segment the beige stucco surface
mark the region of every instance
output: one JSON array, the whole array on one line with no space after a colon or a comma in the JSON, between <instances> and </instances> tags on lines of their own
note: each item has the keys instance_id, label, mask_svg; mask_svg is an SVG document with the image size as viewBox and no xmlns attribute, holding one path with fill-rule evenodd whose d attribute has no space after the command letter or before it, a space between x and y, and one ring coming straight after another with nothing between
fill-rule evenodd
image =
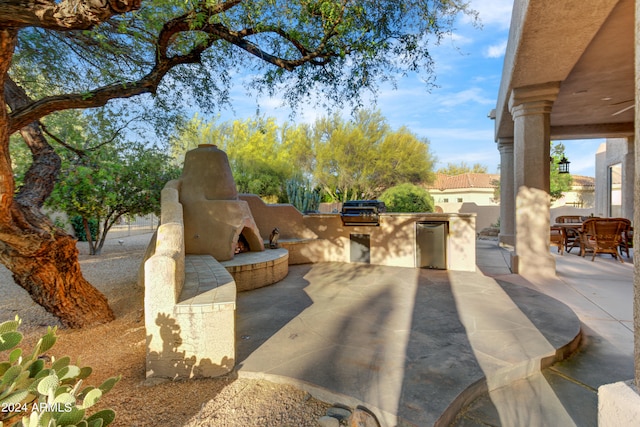
<instances>
[{"instance_id":1,"label":"beige stucco surface","mask_svg":"<svg viewBox=\"0 0 640 427\"><path fill-rule=\"evenodd\" d=\"M465 271L476 271L475 259L476 217L475 213L461 214L446 214L426 213L404 214L392 213L380 214L380 226L344 226L339 214L315 214L303 215L290 205L267 205L254 195L241 194L239 198L248 201L263 239L268 239L268 233L276 226L280 231L280 244L289 250L289 264L325 262L350 262L351 244L350 235L355 234L370 235L370 260L371 264L408 267L416 267L416 223L423 221L439 221L448 222L449 228L447 239L447 269Z\"/></svg>"},{"instance_id":2,"label":"beige stucco surface","mask_svg":"<svg viewBox=\"0 0 640 427\"><path fill-rule=\"evenodd\" d=\"M177 180L168 182L162 192L161 215L161 224L145 256L142 279L145 290L145 325L147 338L146 367L146 377L173 378L212 377L226 374L233 368L235 361L235 282L229 273L210 255L199 255L185 256L183 210L179 200L181 182ZM197 261L190 257L200 257Z\"/></svg>"},{"instance_id":3,"label":"beige stucco surface","mask_svg":"<svg viewBox=\"0 0 640 427\"><path fill-rule=\"evenodd\" d=\"M229 260L233 258L240 235L245 237L252 251L264 251L264 245L247 203L239 199L235 184L226 154L213 145L202 145L186 154L183 171L180 178L181 186L179 198L184 210L184 227L185 251L189 254L210 254L219 261Z\"/></svg>"},{"instance_id":4,"label":"beige stucco surface","mask_svg":"<svg viewBox=\"0 0 640 427\"><path fill-rule=\"evenodd\" d=\"M640 419L640 395L637 389L631 381L603 385L598 388L598 427L628 427L637 426Z\"/></svg>"}]
</instances>

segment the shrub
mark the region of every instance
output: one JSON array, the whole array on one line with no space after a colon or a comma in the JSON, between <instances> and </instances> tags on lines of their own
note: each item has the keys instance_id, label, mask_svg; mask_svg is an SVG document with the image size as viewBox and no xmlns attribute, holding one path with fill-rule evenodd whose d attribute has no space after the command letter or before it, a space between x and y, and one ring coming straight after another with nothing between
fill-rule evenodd
<instances>
[{"instance_id":1,"label":"shrub","mask_svg":"<svg viewBox=\"0 0 640 427\"><path fill-rule=\"evenodd\" d=\"M78 215L70 218L70 222L74 230L76 238L80 241L87 241L86 231L84 226L82 217ZM99 230L98 221L94 219L90 219L88 222L93 242L97 240L98 232Z\"/></svg>"},{"instance_id":2,"label":"shrub","mask_svg":"<svg viewBox=\"0 0 640 427\"><path fill-rule=\"evenodd\" d=\"M433 212L434 206L434 202L432 197L425 189L409 183L405 183L388 189L382 193L378 200L384 201L387 208L387 212L403 212L408 213L417 212Z\"/></svg>"},{"instance_id":3,"label":"shrub","mask_svg":"<svg viewBox=\"0 0 640 427\"><path fill-rule=\"evenodd\" d=\"M105 409L88 416L86 412L93 405L119 381L120 377L110 378L97 388L90 386L81 388L83 380L93 372L90 367L80 367L70 364L70 357L64 357L47 362L44 354L56 343L56 328L49 327L46 334L39 340L30 354L24 353L22 349L17 347L24 337L17 330L21 322L17 315L15 320L0 323L0 352L8 355L8 360L0 359L0 425L11 422L13 427L38 427L42 426L53 427L63 426L102 427L109 425L115 418L115 412L110 409Z\"/></svg>"}]
</instances>

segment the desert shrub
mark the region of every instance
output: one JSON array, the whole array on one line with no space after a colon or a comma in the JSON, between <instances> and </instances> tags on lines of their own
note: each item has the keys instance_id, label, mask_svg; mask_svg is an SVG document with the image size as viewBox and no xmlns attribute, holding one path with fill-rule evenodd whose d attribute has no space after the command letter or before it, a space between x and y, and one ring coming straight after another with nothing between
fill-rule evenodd
<instances>
[{"instance_id":1,"label":"desert shrub","mask_svg":"<svg viewBox=\"0 0 640 427\"><path fill-rule=\"evenodd\" d=\"M78 215L70 218L70 222L74 230L76 238L80 241L87 241L86 231L84 226L82 217ZM93 242L97 239L99 228L98 221L94 219L90 219L88 222Z\"/></svg>"},{"instance_id":2,"label":"desert shrub","mask_svg":"<svg viewBox=\"0 0 640 427\"><path fill-rule=\"evenodd\" d=\"M433 212L434 208L434 202L432 197L425 189L409 183L405 183L388 189L382 193L378 200L384 201L387 208L387 212L403 212L408 213Z\"/></svg>"}]
</instances>

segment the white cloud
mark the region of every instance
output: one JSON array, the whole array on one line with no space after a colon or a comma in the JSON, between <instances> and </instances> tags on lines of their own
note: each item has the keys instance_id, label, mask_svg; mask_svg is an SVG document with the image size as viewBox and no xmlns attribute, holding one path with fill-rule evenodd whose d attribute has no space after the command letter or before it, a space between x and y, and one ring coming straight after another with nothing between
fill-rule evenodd
<instances>
[{"instance_id":1,"label":"white cloud","mask_svg":"<svg viewBox=\"0 0 640 427\"><path fill-rule=\"evenodd\" d=\"M457 92L439 96L438 105L449 108L469 103L472 103L484 105L491 105L495 104L495 99L484 97L480 88L474 87Z\"/></svg>"},{"instance_id":2,"label":"white cloud","mask_svg":"<svg viewBox=\"0 0 640 427\"><path fill-rule=\"evenodd\" d=\"M507 44L507 40L503 40L502 42L492 45L488 47L485 53L485 56L489 58L499 58L505 55Z\"/></svg>"},{"instance_id":3,"label":"white cloud","mask_svg":"<svg viewBox=\"0 0 640 427\"><path fill-rule=\"evenodd\" d=\"M456 46L465 45L473 43L473 39L469 37L463 35L459 33L454 32L447 37L453 42L455 47Z\"/></svg>"},{"instance_id":4,"label":"white cloud","mask_svg":"<svg viewBox=\"0 0 640 427\"><path fill-rule=\"evenodd\" d=\"M484 26L498 26L499 28L506 29L510 25L513 0L470 0L470 7L479 13L481 24Z\"/></svg>"}]
</instances>

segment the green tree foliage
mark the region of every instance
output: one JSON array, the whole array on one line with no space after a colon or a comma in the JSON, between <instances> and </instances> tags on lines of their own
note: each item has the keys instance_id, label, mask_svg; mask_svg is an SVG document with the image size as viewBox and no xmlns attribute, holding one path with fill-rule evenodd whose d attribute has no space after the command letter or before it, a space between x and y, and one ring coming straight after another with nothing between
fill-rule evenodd
<instances>
[{"instance_id":1,"label":"green tree foliage","mask_svg":"<svg viewBox=\"0 0 640 427\"><path fill-rule=\"evenodd\" d=\"M69 217L80 216L90 248L90 254L95 255L100 254L108 232L115 223L123 216L143 215L154 212L159 215L160 201L160 192L167 181L176 177L178 173L177 169L171 166L167 155L157 149L144 147L140 144L129 143L126 147L115 147L111 145L105 145L98 150L80 158L69 158L63 164L63 174L48 201L50 207L65 212ZM93 233L88 233L92 221L98 222L100 231L97 240L92 239Z\"/></svg>"},{"instance_id":2,"label":"green tree foliage","mask_svg":"<svg viewBox=\"0 0 640 427\"><path fill-rule=\"evenodd\" d=\"M378 111L361 110L354 119L348 122L336 115L318 120L313 129L313 148L315 156L313 175L315 180L329 196L331 201L342 201L373 198L387 188L402 183L432 182L434 158L429 151L428 140L419 138L404 128L395 131L391 130L385 120Z\"/></svg>"},{"instance_id":3,"label":"green tree foliage","mask_svg":"<svg viewBox=\"0 0 640 427\"><path fill-rule=\"evenodd\" d=\"M236 0L223 2L170 0L118 2L112 0L107 3L70 0L56 2L56 10L46 2L8 0L3 3L12 19L9 26L19 29L15 58L29 70L17 83L26 86L50 86L56 93L74 93L55 110L103 106L107 100L145 94L153 94L149 101L155 111L172 111L187 104L209 112L229 102L229 90L238 79L243 79L242 85L267 94L283 94L286 102L295 105L320 91L324 94L319 102L360 104L363 91L372 92L381 81L388 81L408 71L419 72L428 83L432 81L433 63L429 47L451 32L455 19L461 14L476 17L465 1L455 0L351 2L343 0L261 1ZM27 123L42 116L44 111L30 113ZM248 80L239 73L250 71ZM127 9L139 9L134 13L124 13Z\"/></svg>"},{"instance_id":4,"label":"green tree foliage","mask_svg":"<svg viewBox=\"0 0 640 427\"><path fill-rule=\"evenodd\" d=\"M423 188L409 183L405 183L388 189L378 198L385 203L388 212L404 212L408 213L423 212L433 212L434 206L434 201L431 195Z\"/></svg>"},{"instance_id":5,"label":"green tree foliage","mask_svg":"<svg viewBox=\"0 0 640 427\"><path fill-rule=\"evenodd\" d=\"M551 201L556 200L562 197L563 193L571 190L573 180L570 174L566 173L561 174L559 171L558 164L561 159L565 157L564 149L565 150L564 144L560 143L553 144L552 141L551 152L551 157L552 161L550 171L550 189Z\"/></svg>"},{"instance_id":6,"label":"green tree foliage","mask_svg":"<svg viewBox=\"0 0 640 427\"><path fill-rule=\"evenodd\" d=\"M434 158L429 151L428 140L419 138L404 127L394 131L378 111L360 110L353 120L347 121L336 115L320 118L312 125L292 125L288 123L279 128L274 118L239 120L218 124L214 121L205 122L196 116L170 140L172 157L178 161L184 158L184 152L202 143L213 143L226 151L239 191L257 194L269 201L287 201L285 190L287 181L303 179L309 182L308 187L320 187L329 201L341 201L374 197L385 189L403 182L419 183L432 181Z\"/></svg>"},{"instance_id":7,"label":"green tree foliage","mask_svg":"<svg viewBox=\"0 0 640 427\"><path fill-rule=\"evenodd\" d=\"M215 119L207 122L197 115L184 126L179 128L169 142L171 155L176 165L182 165L186 151L195 148L200 144L211 144L216 145L227 153L236 184L239 192L257 194L269 202L286 202L287 198L284 183L298 172L304 144L300 147L297 143L303 141L300 137L301 130L290 127L286 124L282 127L278 126L274 118L251 118L243 120L236 120L218 124Z\"/></svg>"},{"instance_id":8,"label":"green tree foliage","mask_svg":"<svg viewBox=\"0 0 640 427\"><path fill-rule=\"evenodd\" d=\"M465 162L463 161L459 163L448 163L446 167L443 167L437 170L437 173L453 176L468 173L488 173L488 167L479 163L476 163L470 166Z\"/></svg>"},{"instance_id":9,"label":"green tree foliage","mask_svg":"<svg viewBox=\"0 0 640 427\"><path fill-rule=\"evenodd\" d=\"M69 222L73 229L75 233L76 238L80 241L84 242L89 240L87 236L87 227L90 232L92 241L98 241L99 225L97 220L92 218L87 220L80 215L76 215L69 218ZM60 225L64 228L65 224L63 223Z\"/></svg>"}]
</instances>

